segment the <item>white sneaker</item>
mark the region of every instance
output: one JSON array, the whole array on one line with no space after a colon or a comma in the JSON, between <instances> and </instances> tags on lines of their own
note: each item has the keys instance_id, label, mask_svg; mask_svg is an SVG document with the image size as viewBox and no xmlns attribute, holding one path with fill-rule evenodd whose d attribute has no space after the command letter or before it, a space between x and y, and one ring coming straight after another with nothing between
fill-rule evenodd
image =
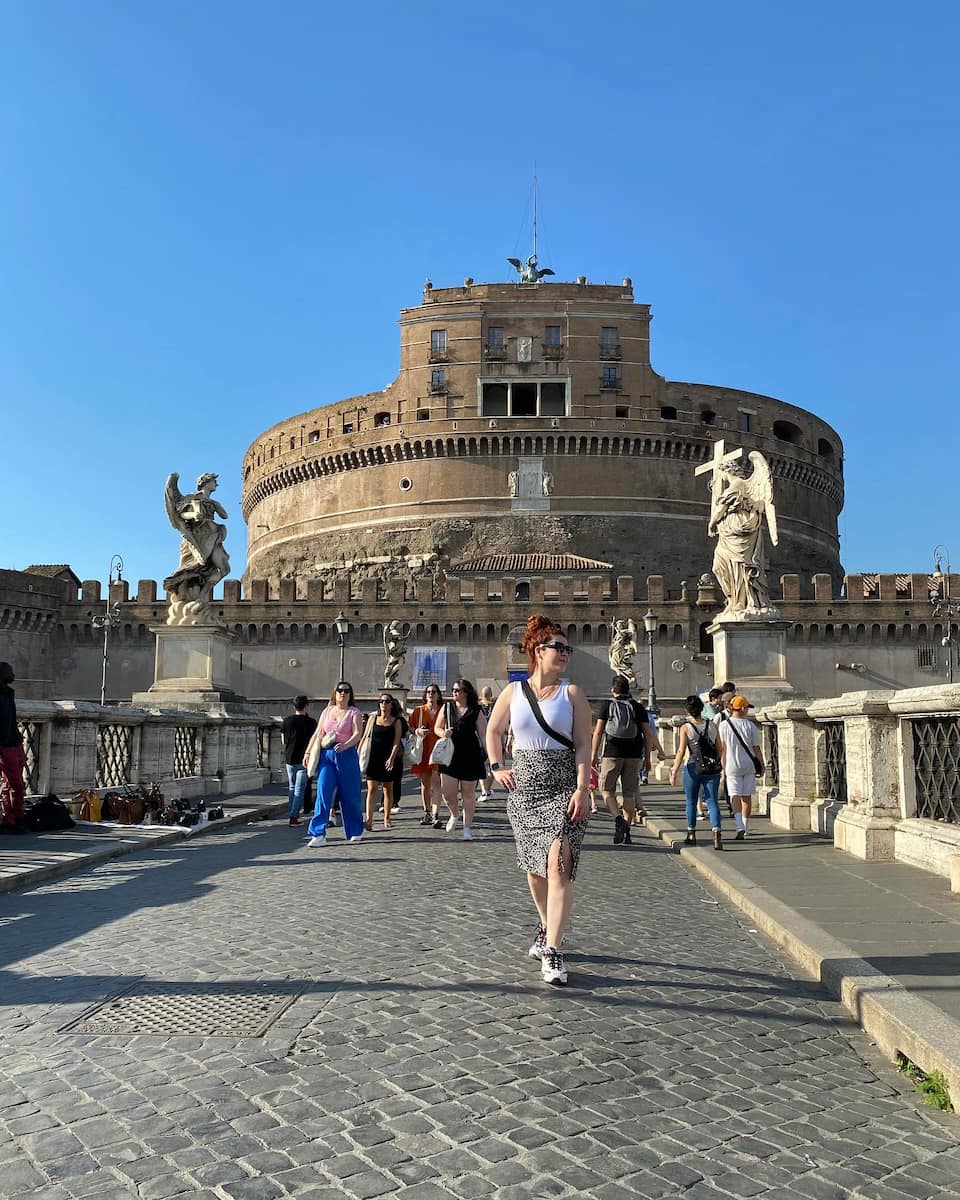
<instances>
[{"instance_id":1,"label":"white sneaker","mask_svg":"<svg viewBox=\"0 0 960 1200\"><path fill-rule=\"evenodd\" d=\"M471 828L467 826L464 826L462 832L462 839L467 841L474 840L474 836Z\"/></svg>"},{"instance_id":2,"label":"white sneaker","mask_svg":"<svg viewBox=\"0 0 960 1200\"><path fill-rule=\"evenodd\" d=\"M455 829L457 821L457 816L451 815L446 823L445 828L447 832L451 832Z\"/></svg>"},{"instance_id":3,"label":"white sneaker","mask_svg":"<svg viewBox=\"0 0 960 1200\"><path fill-rule=\"evenodd\" d=\"M546 947L543 952L541 963L541 969L542 977L546 983L562 986L567 984L568 976L562 955L556 947Z\"/></svg>"},{"instance_id":4,"label":"white sneaker","mask_svg":"<svg viewBox=\"0 0 960 1200\"><path fill-rule=\"evenodd\" d=\"M477 803L484 803L492 798L492 793L490 792L481 790L478 794L477 799Z\"/></svg>"},{"instance_id":5,"label":"white sneaker","mask_svg":"<svg viewBox=\"0 0 960 1200\"><path fill-rule=\"evenodd\" d=\"M347 838L348 843L352 844L361 842L362 838L362 834Z\"/></svg>"},{"instance_id":6,"label":"white sneaker","mask_svg":"<svg viewBox=\"0 0 960 1200\"><path fill-rule=\"evenodd\" d=\"M327 845L327 839L325 835L323 836L315 836L310 839L308 843L309 848L323 847Z\"/></svg>"},{"instance_id":7,"label":"white sneaker","mask_svg":"<svg viewBox=\"0 0 960 1200\"><path fill-rule=\"evenodd\" d=\"M542 925L538 925L538 931L534 942L528 950L528 956L533 959L542 960L546 945L546 928Z\"/></svg>"}]
</instances>

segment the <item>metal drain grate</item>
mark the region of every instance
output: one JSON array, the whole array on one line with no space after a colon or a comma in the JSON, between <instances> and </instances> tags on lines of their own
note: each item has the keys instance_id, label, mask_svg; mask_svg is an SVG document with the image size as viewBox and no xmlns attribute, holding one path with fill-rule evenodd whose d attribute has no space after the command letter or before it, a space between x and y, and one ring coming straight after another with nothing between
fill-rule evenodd
<instances>
[{"instance_id":1,"label":"metal drain grate","mask_svg":"<svg viewBox=\"0 0 960 1200\"><path fill-rule=\"evenodd\" d=\"M283 985L236 982L195 983L152 981L140 981L122 993L109 997L58 1029L59 1033L111 1035L215 1036L237 1038L261 1037L299 996L299 992Z\"/></svg>"}]
</instances>

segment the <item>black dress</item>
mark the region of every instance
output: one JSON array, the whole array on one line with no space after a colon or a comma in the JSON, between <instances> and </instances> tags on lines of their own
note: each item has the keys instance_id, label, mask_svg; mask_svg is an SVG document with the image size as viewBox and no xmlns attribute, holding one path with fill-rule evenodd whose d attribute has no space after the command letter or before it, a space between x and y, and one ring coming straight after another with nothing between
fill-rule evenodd
<instances>
[{"instance_id":1,"label":"black dress","mask_svg":"<svg viewBox=\"0 0 960 1200\"><path fill-rule=\"evenodd\" d=\"M480 714L479 710L469 710L460 717L456 717L456 707L451 704L447 710L448 719L452 714L454 721L450 727L454 750L453 757L449 765L439 767L440 773L464 781L478 781L484 778L486 774L483 750L481 746L477 730L477 724Z\"/></svg>"},{"instance_id":2,"label":"black dress","mask_svg":"<svg viewBox=\"0 0 960 1200\"><path fill-rule=\"evenodd\" d=\"M392 782L394 778L393 770L387 771L386 762L393 748L395 736L395 723L391 722L389 726L381 726L374 720L371 737L371 746L369 760L366 772L366 779L378 782Z\"/></svg>"},{"instance_id":3,"label":"black dress","mask_svg":"<svg viewBox=\"0 0 960 1200\"><path fill-rule=\"evenodd\" d=\"M394 803L399 798L404 768L404 756L402 746L397 754L394 764L392 776L392 781L394 785ZM409 725L405 718L401 715L398 719L401 723L401 739L407 738L409 730Z\"/></svg>"}]
</instances>

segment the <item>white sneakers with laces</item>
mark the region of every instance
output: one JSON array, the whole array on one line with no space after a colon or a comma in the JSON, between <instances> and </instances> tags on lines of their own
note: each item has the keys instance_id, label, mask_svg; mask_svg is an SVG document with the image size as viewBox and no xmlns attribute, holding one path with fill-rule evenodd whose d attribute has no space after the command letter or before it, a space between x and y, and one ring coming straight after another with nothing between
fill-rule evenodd
<instances>
[{"instance_id":1,"label":"white sneakers with laces","mask_svg":"<svg viewBox=\"0 0 960 1200\"><path fill-rule=\"evenodd\" d=\"M311 837L308 843L308 847L311 848L323 847L327 845L327 839L325 835L323 836L317 836Z\"/></svg>"},{"instance_id":2,"label":"white sneakers with laces","mask_svg":"<svg viewBox=\"0 0 960 1200\"><path fill-rule=\"evenodd\" d=\"M541 972L543 980L549 984L563 986L567 984L568 976L563 957L559 950L555 947L545 947L541 960Z\"/></svg>"}]
</instances>

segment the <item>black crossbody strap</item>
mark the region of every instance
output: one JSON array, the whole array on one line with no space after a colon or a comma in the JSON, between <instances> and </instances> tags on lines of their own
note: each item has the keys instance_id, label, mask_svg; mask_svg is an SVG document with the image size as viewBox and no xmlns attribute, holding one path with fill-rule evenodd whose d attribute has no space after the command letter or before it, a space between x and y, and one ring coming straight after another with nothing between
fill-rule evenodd
<instances>
[{"instance_id":1,"label":"black crossbody strap","mask_svg":"<svg viewBox=\"0 0 960 1200\"><path fill-rule=\"evenodd\" d=\"M742 737L731 719L728 723L737 739L752 761L759 774L761 760L746 743Z\"/></svg>"},{"instance_id":2,"label":"black crossbody strap","mask_svg":"<svg viewBox=\"0 0 960 1200\"><path fill-rule=\"evenodd\" d=\"M523 692L539 725L553 739L569 749L574 749L574 744L571 739L555 730L547 723L540 708L539 703L530 685L528 680L522 680L521 687Z\"/></svg>"}]
</instances>

